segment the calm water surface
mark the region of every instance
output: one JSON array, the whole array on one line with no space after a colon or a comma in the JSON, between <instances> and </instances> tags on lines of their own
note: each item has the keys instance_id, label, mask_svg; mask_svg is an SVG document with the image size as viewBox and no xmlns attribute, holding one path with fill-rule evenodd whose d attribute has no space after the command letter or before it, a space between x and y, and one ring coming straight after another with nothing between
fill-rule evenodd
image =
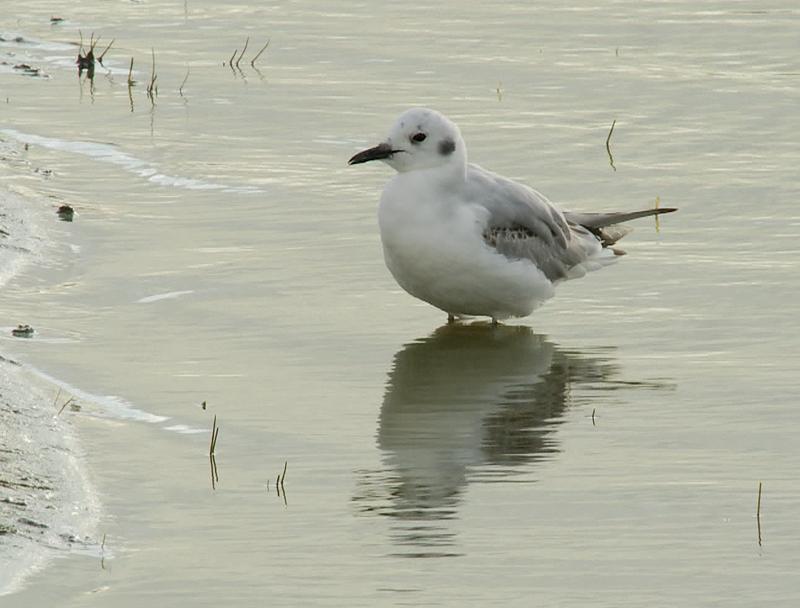
<instances>
[{"instance_id":1,"label":"calm water surface","mask_svg":"<svg viewBox=\"0 0 800 608\"><path fill-rule=\"evenodd\" d=\"M29 323L39 330L35 340L0 339L0 349L72 388L84 408L73 413L104 508L97 537L107 536L101 552L63 555L2 606L183 606L324 605L795 606L800 601L798 500L798 265L800 133L800 12L793 2L558 3L450 4L281 2L270 5L199 1L53 3L34 0L0 16L0 138L25 149L3 181L77 208L76 222L49 225L57 250L50 263L6 285L0 299L0 326ZM346 167L348 156L383 137L395 115L410 105L435 106L460 123L473 161L531 184L569 209L592 211L661 205L681 207L680 214L638 223L621 264L561 287L557 298L517 326L444 327L445 315L403 294L383 266L374 210L388 167ZM116 40L92 83L76 75L77 31ZM208 447L213 415L219 422L216 490L211 487ZM240 71L222 64L251 37ZM158 97L147 100L152 48L155 52ZM21 62L40 68L47 77L24 76L12 68ZM763 482L760 546L755 511L758 482ZM288 462L283 495L276 494L275 477ZM270 46L253 68L248 60L269 38ZM613 120L612 167L604 143ZM125 86L131 56L137 87Z\"/></svg>"}]
</instances>

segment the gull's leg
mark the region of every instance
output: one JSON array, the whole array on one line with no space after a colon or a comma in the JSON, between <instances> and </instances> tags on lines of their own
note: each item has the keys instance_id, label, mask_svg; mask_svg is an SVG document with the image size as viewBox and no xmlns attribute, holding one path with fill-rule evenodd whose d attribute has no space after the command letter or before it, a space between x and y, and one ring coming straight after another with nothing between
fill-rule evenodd
<instances>
[{"instance_id":1,"label":"gull's leg","mask_svg":"<svg viewBox=\"0 0 800 608\"><path fill-rule=\"evenodd\" d=\"M498 325L498 321L496 318L492 317L491 322L493 327L497 327Z\"/></svg>"},{"instance_id":2,"label":"gull's leg","mask_svg":"<svg viewBox=\"0 0 800 608\"><path fill-rule=\"evenodd\" d=\"M452 313L448 313L447 319L447 323L449 324L453 324L455 321L455 317Z\"/></svg>"}]
</instances>

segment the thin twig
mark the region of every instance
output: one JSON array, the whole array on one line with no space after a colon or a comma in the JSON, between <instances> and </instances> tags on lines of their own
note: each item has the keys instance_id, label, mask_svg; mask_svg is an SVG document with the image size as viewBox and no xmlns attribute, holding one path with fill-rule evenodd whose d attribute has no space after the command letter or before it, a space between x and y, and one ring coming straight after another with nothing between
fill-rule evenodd
<instances>
[{"instance_id":1,"label":"thin twig","mask_svg":"<svg viewBox=\"0 0 800 608\"><path fill-rule=\"evenodd\" d=\"M97 40L94 39L94 34L92 31L90 41L90 46L88 51L84 58L87 64L87 69L93 69L95 60L94 53L95 48L101 38L99 36Z\"/></svg>"},{"instance_id":2,"label":"thin twig","mask_svg":"<svg viewBox=\"0 0 800 608\"><path fill-rule=\"evenodd\" d=\"M228 64L232 69L234 66L233 61L235 57L238 52L238 48L236 49L235 49L231 57L228 62Z\"/></svg>"},{"instance_id":3,"label":"thin twig","mask_svg":"<svg viewBox=\"0 0 800 608\"><path fill-rule=\"evenodd\" d=\"M286 472L288 464L288 461L285 461L285 463L282 475L280 477L280 485L283 490Z\"/></svg>"},{"instance_id":4,"label":"thin twig","mask_svg":"<svg viewBox=\"0 0 800 608\"><path fill-rule=\"evenodd\" d=\"M103 536L100 548L101 554L101 569L105 570L105 554L104 550L106 539L106 533L104 533Z\"/></svg>"},{"instance_id":5,"label":"thin twig","mask_svg":"<svg viewBox=\"0 0 800 608\"><path fill-rule=\"evenodd\" d=\"M216 490L216 484L219 480L218 470L215 455L215 450L219 432L219 428L217 425L217 418L215 414L213 421L209 451L209 455L212 485L212 489Z\"/></svg>"},{"instance_id":6,"label":"thin twig","mask_svg":"<svg viewBox=\"0 0 800 608\"><path fill-rule=\"evenodd\" d=\"M132 56L130 62L128 78L127 83L129 88L133 86L134 82L132 78L132 70L134 62L134 58Z\"/></svg>"},{"instance_id":7,"label":"thin twig","mask_svg":"<svg viewBox=\"0 0 800 608\"><path fill-rule=\"evenodd\" d=\"M244 47L235 64L238 69L239 65L239 64L244 55L249 43L249 36L248 36L245 43Z\"/></svg>"},{"instance_id":8,"label":"thin twig","mask_svg":"<svg viewBox=\"0 0 800 608\"><path fill-rule=\"evenodd\" d=\"M179 92L180 96L183 96L183 88L187 81L189 76L190 71L190 67L188 66L187 66L187 71L184 79L182 83L179 88ZM205 410L205 400L203 403L203 407Z\"/></svg>"},{"instance_id":9,"label":"thin twig","mask_svg":"<svg viewBox=\"0 0 800 608\"><path fill-rule=\"evenodd\" d=\"M156 83L157 75L155 71L155 57L154 48L151 48L152 56L152 70L150 83L148 86L147 91L152 103L153 99L153 94L157 95L157 88L155 84Z\"/></svg>"},{"instance_id":10,"label":"thin twig","mask_svg":"<svg viewBox=\"0 0 800 608\"><path fill-rule=\"evenodd\" d=\"M596 408L593 408L592 414L591 417L593 426L595 426L595 414Z\"/></svg>"},{"instance_id":11,"label":"thin twig","mask_svg":"<svg viewBox=\"0 0 800 608\"><path fill-rule=\"evenodd\" d=\"M213 421L211 439L209 451L209 455L214 455L216 439L217 431L217 426L216 422L217 418L215 414Z\"/></svg>"},{"instance_id":12,"label":"thin twig","mask_svg":"<svg viewBox=\"0 0 800 608\"><path fill-rule=\"evenodd\" d=\"M100 56L98 57L98 61L102 66L103 62L103 59L105 55L114 43L115 39L112 39L112 40L107 46Z\"/></svg>"},{"instance_id":13,"label":"thin twig","mask_svg":"<svg viewBox=\"0 0 800 608\"><path fill-rule=\"evenodd\" d=\"M56 396L53 403L54 408L57 404L58 399L60 396L61 392L61 388L59 388Z\"/></svg>"},{"instance_id":14,"label":"thin twig","mask_svg":"<svg viewBox=\"0 0 800 608\"><path fill-rule=\"evenodd\" d=\"M614 119L612 123L611 127L606 140L606 147L612 169L616 172L616 166L615 168L613 156L610 149L610 140L614 130L616 120Z\"/></svg>"},{"instance_id":15,"label":"thin twig","mask_svg":"<svg viewBox=\"0 0 800 608\"><path fill-rule=\"evenodd\" d=\"M253 58L250 63L251 67L255 67L254 64L255 62L267 48L269 46L270 42L271 39L268 39L266 43L262 48Z\"/></svg>"},{"instance_id":16,"label":"thin twig","mask_svg":"<svg viewBox=\"0 0 800 608\"><path fill-rule=\"evenodd\" d=\"M761 524L760 519L761 497L762 495L762 482L759 482L757 502L757 522L758 540L758 544L760 547L762 543Z\"/></svg>"},{"instance_id":17,"label":"thin twig","mask_svg":"<svg viewBox=\"0 0 800 608\"><path fill-rule=\"evenodd\" d=\"M74 402L74 398L70 398L64 403L57 414L57 416L60 416L64 409L69 405Z\"/></svg>"},{"instance_id":18,"label":"thin twig","mask_svg":"<svg viewBox=\"0 0 800 608\"><path fill-rule=\"evenodd\" d=\"M210 470L212 486L212 490L216 490L216 483L219 479L215 456L211 453L209 457L210 465Z\"/></svg>"},{"instance_id":19,"label":"thin twig","mask_svg":"<svg viewBox=\"0 0 800 608\"><path fill-rule=\"evenodd\" d=\"M761 498L762 494L762 482L759 482L758 492L757 503L757 517L761 518L760 517Z\"/></svg>"}]
</instances>

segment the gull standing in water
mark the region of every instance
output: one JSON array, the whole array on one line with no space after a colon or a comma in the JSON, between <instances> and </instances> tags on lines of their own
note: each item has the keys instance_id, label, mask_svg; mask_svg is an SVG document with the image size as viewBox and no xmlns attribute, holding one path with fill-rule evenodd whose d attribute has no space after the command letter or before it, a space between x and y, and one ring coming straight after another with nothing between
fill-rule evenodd
<instances>
[{"instance_id":1,"label":"gull standing in water","mask_svg":"<svg viewBox=\"0 0 800 608\"><path fill-rule=\"evenodd\" d=\"M500 319L526 316L554 294L554 286L564 280L577 278L616 261L624 252L613 245L631 230L620 223L633 219L675 211L669 207L632 212L580 213L562 211L537 191L467 162L466 147L458 127L445 116L428 108L411 108L395 121L387 140L350 158L349 165L380 159L398 172L386 185L381 198L378 215L385 262L398 284L408 293L446 312L450 321L457 317L488 316L495 322Z\"/></svg>"}]
</instances>

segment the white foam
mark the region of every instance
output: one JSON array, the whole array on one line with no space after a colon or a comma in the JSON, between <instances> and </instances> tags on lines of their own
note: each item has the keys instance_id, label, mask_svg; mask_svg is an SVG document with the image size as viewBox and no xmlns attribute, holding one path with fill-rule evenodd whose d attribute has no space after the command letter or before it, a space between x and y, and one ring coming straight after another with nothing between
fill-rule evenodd
<instances>
[{"instance_id":1,"label":"white foam","mask_svg":"<svg viewBox=\"0 0 800 608\"><path fill-rule=\"evenodd\" d=\"M207 433L209 429L202 429L195 427L191 427L187 425L183 424L178 424L165 427L163 429L182 434L196 434Z\"/></svg>"},{"instance_id":2,"label":"white foam","mask_svg":"<svg viewBox=\"0 0 800 608\"><path fill-rule=\"evenodd\" d=\"M176 291L157 294L150 296L144 297L136 301L136 303L150 303L162 300L169 299L174 299L185 295L194 293L194 290L186 290L182 291Z\"/></svg>"},{"instance_id":3,"label":"white foam","mask_svg":"<svg viewBox=\"0 0 800 608\"><path fill-rule=\"evenodd\" d=\"M123 398L115 395L100 395L87 392L54 377L41 370L31 366L26 366L32 373L73 396L79 402L83 402L99 406L99 415L104 414L117 419L130 420L155 424L169 420L169 417L153 414L138 408Z\"/></svg>"},{"instance_id":4,"label":"white foam","mask_svg":"<svg viewBox=\"0 0 800 608\"><path fill-rule=\"evenodd\" d=\"M115 395L102 395L88 392L76 387L69 383L54 377L35 367L26 364L25 368L33 374L62 390L64 394L68 394L84 407L86 414L122 420L127 420L151 424L158 424L173 420L171 417L154 414L133 405L130 401ZM207 429L202 429L177 422L160 428L164 430L181 434L190 434L207 432Z\"/></svg>"},{"instance_id":5,"label":"white foam","mask_svg":"<svg viewBox=\"0 0 800 608\"><path fill-rule=\"evenodd\" d=\"M29 201L15 193L5 190L0 201L0 230L4 230L0 235L0 287L5 284L30 264L41 259L45 241L42 237L42 229Z\"/></svg>"},{"instance_id":6,"label":"white foam","mask_svg":"<svg viewBox=\"0 0 800 608\"><path fill-rule=\"evenodd\" d=\"M156 165L120 150L118 146L112 144L81 141L72 141L26 133L7 128L0 131L3 134L25 144L39 146L54 150L83 155L97 161L116 165L157 185L195 190L217 190L225 192L250 193L264 192L260 189L252 186L231 186L187 177L167 175L161 172Z\"/></svg>"}]
</instances>

